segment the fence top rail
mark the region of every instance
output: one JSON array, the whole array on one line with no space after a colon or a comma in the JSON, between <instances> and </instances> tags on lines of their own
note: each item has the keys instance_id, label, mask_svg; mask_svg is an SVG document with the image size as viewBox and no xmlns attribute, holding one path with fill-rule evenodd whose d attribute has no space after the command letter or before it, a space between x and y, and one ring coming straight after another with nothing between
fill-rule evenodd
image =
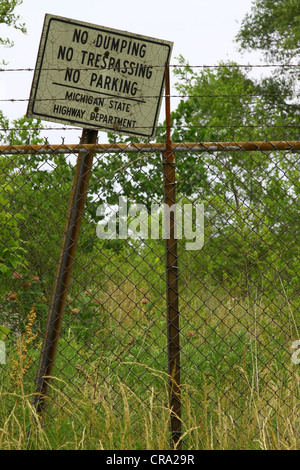
<instances>
[{"instance_id":1,"label":"fence top rail","mask_svg":"<svg viewBox=\"0 0 300 470\"><path fill-rule=\"evenodd\" d=\"M39 145L0 145L0 155L33 154L75 154L89 152L97 154L106 153L121 153L119 152L129 153L166 152L166 143L108 143L106 144L59 144L53 145L49 144ZM287 151L291 150L296 151L300 151L300 141L255 141L233 142L190 142L172 143L172 152L191 152L195 153L200 152L247 151L272 151L276 150Z\"/></svg>"}]
</instances>

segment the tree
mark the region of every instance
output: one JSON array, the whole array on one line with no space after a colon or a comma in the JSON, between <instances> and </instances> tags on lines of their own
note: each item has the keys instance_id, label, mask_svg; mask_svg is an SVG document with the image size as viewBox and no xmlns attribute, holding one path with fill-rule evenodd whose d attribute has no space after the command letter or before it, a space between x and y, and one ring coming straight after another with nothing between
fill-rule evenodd
<instances>
[{"instance_id":1,"label":"tree","mask_svg":"<svg viewBox=\"0 0 300 470\"><path fill-rule=\"evenodd\" d=\"M299 125L299 114L297 108L286 108L286 99L293 99L293 90L289 85L288 79L282 79L273 76L259 80L250 78L251 67L241 67L234 63L221 63L214 68L203 68L198 71L190 67L181 56L179 66L174 69L174 73L178 80L175 86L183 98L180 102L177 109L173 114L173 125L175 129L173 137L176 141L183 139L193 141L205 141L246 140L250 137L258 140L261 135L261 128L268 128L269 135L274 140L280 137L278 127L286 124Z\"/></svg>"},{"instance_id":2,"label":"tree","mask_svg":"<svg viewBox=\"0 0 300 470\"><path fill-rule=\"evenodd\" d=\"M191 271L214 276L215 282L219 283L226 278L233 284L244 287L251 280L257 282L260 287L265 287L263 280L274 275L274 265L288 281L294 277L297 270L297 259L294 255L299 238L295 222L299 216L299 207L296 202L299 192L297 154L290 152L286 154L279 152L204 152L200 155L192 152L176 153L176 172L178 201L192 202L201 200L205 205L206 224L205 231L206 245L199 255L192 254L186 264L191 266ZM173 70L177 81L175 86L182 98L176 110L172 112L172 142L200 142L266 140L297 140L300 117L298 107L286 102L294 97L289 81L289 77L273 76L261 79L250 78L251 67L241 67L234 63L222 63L215 67L191 68L184 59L180 58L178 67ZM119 154L118 158L99 157L99 165L93 172L94 191L112 204L117 202L119 194L127 196L129 200L149 205L153 201L162 203L162 168L161 155L154 154L147 158L142 155ZM164 126L159 126L155 140L161 142L165 140ZM196 263L193 267L193 255Z\"/></svg>"},{"instance_id":3,"label":"tree","mask_svg":"<svg viewBox=\"0 0 300 470\"><path fill-rule=\"evenodd\" d=\"M188 141L196 142L265 140L267 133L270 140L279 140L283 137L281 126L289 125L296 127L289 129L289 140L298 139L297 127L300 121L298 107L286 106L286 99L293 96L286 82L274 77L260 81L249 78L249 68L242 68L233 63L224 64L211 68L192 69L181 56L178 67L173 70L178 82L174 85L182 98L176 110L172 112L172 142ZM122 188L121 193L137 202L148 204L151 198L162 199L162 181L158 169L161 165L161 155L155 154L146 160L146 155L123 155L118 158L98 157L99 164L93 172L91 185L95 182L94 191L96 192L100 180L107 201L102 202L116 203L116 185ZM197 160L191 152L178 160L177 176L182 194L189 196L197 189L213 192L213 187L203 163L210 160L210 174L222 172L228 175L228 188L241 198L245 191L240 187L235 190L231 172L239 170L239 174L254 175L246 153L241 159L241 153L236 157L232 156L228 162L228 154L220 155L219 159L213 159L207 153ZM156 140L162 143L165 139L164 126L158 126ZM261 168L265 168L264 157ZM139 185L143 190L136 190ZM258 187L256 193L259 198ZM224 192L226 183L224 179Z\"/></svg>"},{"instance_id":4,"label":"tree","mask_svg":"<svg viewBox=\"0 0 300 470\"><path fill-rule=\"evenodd\" d=\"M289 62L293 59L299 60L298 56L300 49L300 4L299 0L254 0L251 12L246 15L242 23L241 28L236 38L237 42L240 44L241 50L259 50L263 52L268 61L277 60L285 62Z\"/></svg>"},{"instance_id":5,"label":"tree","mask_svg":"<svg viewBox=\"0 0 300 470\"><path fill-rule=\"evenodd\" d=\"M278 103L281 99L281 105L285 107L288 113L293 112L300 109L299 101L296 97L299 86L299 69L296 67L299 66L300 38L300 4L298 0L254 0L251 12L244 17L240 30L235 39L240 46L240 51L261 51L268 62L281 62L284 66L272 69L272 75L261 80L261 91L270 96L271 101Z\"/></svg>"},{"instance_id":6,"label":"tree","mask_svg":"<svg viewBox=\"0 0 300 470\"><path fill-rule=\"evenodd\" d=\"M210 240L201 256L203 261L206 252L210 269L219 279L226 275L237 281L236 276L244 272L247 278L260 275L263 269L272 269L270 254L276 254L278 264L283 270L288 264L296 266L297 260L293 255L299 236L295 222L299 216L299 206L297 202L299 191L298 153L264 152L227 152L215 154L207 152L196 158L194 154L177 155L178 189L190 197L198 193L204 202L207 219L206 234ZM240 67L233 63L221 64L215 68L202 68L194 71L181 57L179 66L173 71L178 79L176 87L183 98L172 115L173 129L173 141L206 141L291 140L297 140L300 118L299 108L293 104L287 105L286 101L293 98L293 90L289 85L289 77L274 76L262 79L250 79L249 68ZM289 276L295 275L295 268Z\"/></svg>"},{"instance_id":7,"label":"tree","mask_svg":"<svg viewBox=\"0 0 300 470\"><path fill-rule=\"evenodd\" d=\"M25 24L20 22L20 16L14 13L15 8L21 4L24 0L0 0L0 23L13 28L22 32L22 33L26 33L26 29ZM15 44L8 38L0 38L0 44L7 47L11 47Z\"/></svg>"}]
</instances>

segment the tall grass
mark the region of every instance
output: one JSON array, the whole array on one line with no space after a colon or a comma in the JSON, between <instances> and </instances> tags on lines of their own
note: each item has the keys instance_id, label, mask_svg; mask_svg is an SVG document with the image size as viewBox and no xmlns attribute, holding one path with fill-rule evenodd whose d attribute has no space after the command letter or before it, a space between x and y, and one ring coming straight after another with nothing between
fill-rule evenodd
<instances>
[{"instance_id":1,"label":"tall grass","mask_svg":"<svg viewBox=\"0 0 300 470\"><path fill-rule=\"evenodd\" d=\"M0 449L105 449L109 450L170 449L170 414L168 390L165 299L158 288L154 289L143 279L139 281L125 273L99 287L97 278L94 285L87 286L93 291L94 302L88 293L75 296L66 311L46 412L41 418L32 406L34 375L41 344L35 332L35 309L30 309L23 337L10 338L8 346L8 363L0 372ZM182 449L298 449L300 445L299 380L299 366L292 364L290 345L298 336L299 314L285 289L275 297L253 295L239 296L228 288L204 286L196 279L190 279L180 287L182 436Z\"/></svg>"},{"instance_id":2,"label":"tall grass","mask_svg":"<svg viewBox=\"0 0 300 470\"><path fill-rule=\"evenodd\" d=\"M43 416L38 415L32 405L32 394L26 394L24 384L19 382L14 392L8 392L2 387L0 391L1 400L0 423L0 450L48 449L55 450L61 449L136 450L170 450L170 437L169 426L170 410L168 406L168 376L146 367L147 371L153 378L159 376L164 386L157 398L157 390L153 387L142 397L116 377L113 384L108 382L103 383L99 376L86 374L79 393L78 387L54 377L51 383L51 397ZM182 421L182 443L184 449L195 450L207 449L212 450L250 449L273 450L298 450L300 445L299 413L297 409L297 398L294 392L298 387L299 375L291 373L290 383L277 383L272 397L257 389L255 382L250 383L242 367L239 371L247 387L243 409L237 410L232 404L236 394L236 387L215 393L212 407L212 391L207 380L204 381L204 389L200 390L184 383L181 388L183 410Z\"/></svg>"}]
</instances>

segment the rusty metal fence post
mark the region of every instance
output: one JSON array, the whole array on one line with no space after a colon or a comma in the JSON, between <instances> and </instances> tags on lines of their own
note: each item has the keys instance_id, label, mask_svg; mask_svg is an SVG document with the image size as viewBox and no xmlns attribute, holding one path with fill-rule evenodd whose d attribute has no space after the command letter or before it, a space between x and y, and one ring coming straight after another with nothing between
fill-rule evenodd
<instances>
[{"instance_id":1,"label":"rusty metal fence post","mask_svg":"<svg viewBox=\"0 0 300 470\"><path fill-rule=\"evenodd\" d=\"M59 338L61 329L62 319L66 304L66 299L70 282L73 265L86 198L93 161L93 154L90 150L78 155L67 215L66 224L63 238L52 295L45 336L41 352L36 379L36 392L33 403L38 412L42 412L45 405L45 398L48 394L49 382L53 369ZM81 144L92 144L96 143L98 133L94 130L83 130L81 140Z\"/></svg>"},{"instance_id":2,"label":"rusty metal fence post","mask_svg":"<svg viewBox=\"0 0 300 470\"><path fill-rule=\"evenodd\" d=\"M171 420L172 448L181 449L181 408L180 385L180 346L179 307L178 274L177 241L175 236L176 228L176 205L175 153L172 148L171 135L170 94L170 83L169 68L167 65L165 69L166 113L166 151L163 155L164 189L164 197L165 205L169 207L169 234L166 230L166 284L167 318L168 353L169 381L169 396L171 412ZM168 219L166 214L165 221Z\"/></svg>"}]
</instances>

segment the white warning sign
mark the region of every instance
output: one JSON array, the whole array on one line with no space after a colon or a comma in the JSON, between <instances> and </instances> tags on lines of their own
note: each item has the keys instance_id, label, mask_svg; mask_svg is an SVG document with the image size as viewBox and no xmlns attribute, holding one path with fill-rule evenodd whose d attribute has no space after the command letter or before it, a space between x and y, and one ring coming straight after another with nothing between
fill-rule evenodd
<instances>
[{"instance_id":1,"label":"white warning sign","mask_svg":"<svg viewBox=\"0 0 300 470\"><path fill-rule=\"evenodd\" d=\"M47 14L45 18L28 108L27 116L50 121L87 128L138 136L149 137L153 136L159 115L163 93L165 66L170 60L173 42L151 38Z\"/></svg>"}]
</instances>

